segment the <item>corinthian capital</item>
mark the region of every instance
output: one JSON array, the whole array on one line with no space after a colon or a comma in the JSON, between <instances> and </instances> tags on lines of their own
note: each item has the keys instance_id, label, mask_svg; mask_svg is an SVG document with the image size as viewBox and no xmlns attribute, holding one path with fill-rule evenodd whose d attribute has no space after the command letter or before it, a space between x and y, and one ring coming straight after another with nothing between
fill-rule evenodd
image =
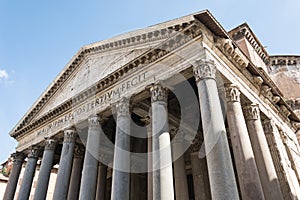
<instances>
[{"instance_id":1,"label":"corinthian capital","mask_svg":"<svg viewBox=\"0 0 300 200\"><path fill-rule=\"evenodd\" d=\"M100 128L100 117L96 115L91 115L88 119L89 129L96 129Z\"/></svg>"},{"instance_id":2,"label":"corinthian capital","mask_svg":"<svg viewBox=\"0 0 300 200\"><path fill-rule=\"evenodd\" d=\"M79 145L76 145L74 148L74 157L79 158L83 158L84 154L85 151L83 146Z\"/></svg>"},{"instance_id":3,"label":"corinthian capital","mask_svg":"<svg viewBox=\"0 0 300 200\"><path fill-rule=\"evenodd\" d=\"M225 85L225 91L227 102L240 102L240 92L237 86L232 84L228 84L230 85Z\"/></svg>"},{"instance_id":4,"label":"corinthian capital","mask_svg":"<svg viewBox=\"0 0 300 200\"><path fill-rule=\"evenodd\" d=\"M32 147L28 150L28 158L37 158L39 154L39 152L38 148Z\"/></svg>"},{"instance_id":5,"label":"corinthian capital","mask_svg":"<svg viewBox=\"0 0 300 200\"><path fill-rule=\"evenodd\" d=\"M115 108L118 116L130 116L130 103L129 98L127 98L123 97L122 99L115 104Z\"/></svg>"},{"instance_id":6,"label":"corinthian capital","mask_svg":"<svg viewBox=\"0 0 300 200\"><path fill-rule=\"evenodd\" d=\"M168 94L168 89L160 84L161 83L156 83L154 84L150 87L151 97L152 102L160 101L167 102Z\"/></svg>"},{"instance_id":7,"label":"corinthian capital","mask_svg":"<svg viewBox=\"0 0 300 200\"><path fill-rule=\"evenodd\" d=\"M49 150L54 151L54 150L56 146L56 141L53 139L46 139L45 144L45 150Z\"/></svg>"},{"instance_id":8,"label":"corinthian capital","mask_svg":"<svg viewBox=\"0 0 300 200\"><path fill-rule=\"evenodd\" d=\"M262 124L263 126L263 128L266 134L271 134L275 132L277 128L275 122L273 120L267 119L265 120L264 120Z\"/></svg>"},{"instance_id":9,"label":"corinthian capital","mask_svg":"<svg viewBox=\"0 0 300 200\"><path fill-rule=\"evenodd\" d=\"M14 165L16 164L20 164L23 163L25 157L24 153L20 152L16 152L16 153L11 154L11 158L12 156L14 160L13 159Z\"/></svg>"},{"instance_id":10,"label":"corinthian capital","mask_svg":"<svg viewBox=\"0 0 300 200\"><path fill-rule=\"evenodd\" d=\"M197 82L203 79L215 79L216 75L216 67L213 61L211 61L197 60L194 65L193 69L194 75L196 79Z\"/></svg>"},{"instance_id":11,"label":"corinthian capital","mask_svg":"<svg viewBox=\"0 0 300 200\"><path fill-rule=\"evenodd\" d=\"M76 137L76 133L75 129L71 128L70 129L66 129L64 132L64 142L74 142Z\"/></svg>"},{"instance_id":12,"label":"corinthian capital","mask_svg":"<svg viewBox=\"0 0 300 200\"><path fill-rule=\"evenodd\" d=\"M245 106L244 105L243 109L246 121L247 120L258 120L260 116L260 113L259 108L257 104L253 104Z\"/></svg>"}]
</instances>

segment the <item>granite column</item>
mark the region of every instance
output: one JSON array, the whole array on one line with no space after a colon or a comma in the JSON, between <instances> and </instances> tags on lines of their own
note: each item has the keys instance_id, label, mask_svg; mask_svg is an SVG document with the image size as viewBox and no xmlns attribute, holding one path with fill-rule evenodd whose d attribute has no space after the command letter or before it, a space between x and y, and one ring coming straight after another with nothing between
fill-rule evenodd
<instances>
[{"instance_id":1,"label":"granite column","mask_svg":"<svg viewBox=\"0 0 300 200\"><path fill-rule=\"evenodd\" d=\"M244 106L244 112L246 120L248 130L253 149L258 170L260 177L261 182L264 193L266 199L278 200L283 198L281 190L275 168L272 159L261 121L259 108L257 104L253 104Z\"/></svg>"},{"instance_id":2,"label":"granite column","mask_svg":"<svg viewBox=\"0 0 300 200\"><path fill-rule=\"evenodd\" d=\"M113 168L112 181L112 185L111 200L118 200L120 199L125 200L129 200L130 186L130 131L131 133L130 127L130 123L131 119L129 105L129 99L123 97L115 106L117 118L116 123L116 133L115 140L114 157Z\"/></svg>"},{"instance_id":3,"label":"granite column","mask_svg":"<svg viewBox=\"0 0 300 200\"><path fill-rule=\"evenodd\" d=\"M62 150L60 159L59 163L59 167L53 196L53 199L58 200L65 200L67 197L69 185L69 181L71 172L73 155L74 151L74 147L76 135L76 131L73 129L68 129L64 131L64 138Z\"/></svg>"},{"instance_id":4,"label":"granite column","mask_svg":"<svg viewBox=\"0 0 300 200\"><path fill-rule=\"evenodd\" d=\"M97 187L96 200L104 200L106 197L106 190L107 174L107 168L109 168L105 165L101 163L99 163L98 170L98 178Z\"/></svg>"},{"instance_id":5,"label":"granite column","mask_svg":"<svg viewBox=\"0 0 300 200\"><path fill-rule=\"evenodd\" d=\"M198 91L204 136L205 147L207 159L208 171L211 190L211 195L213 200L228 199L235 200L239 198L232 162L225 127L216 81L216 67L213 61L205 61L199 60L194 64L196 64L193 69L196 80Z\"/></svg>"},{"instance_id":6,"label":"granite column","mask_svg":"<svg viewBox=\"0 0 300 200\"><path fill-rule=\"evenodd\" d=\"M256 165L253 151L252 147L248 133L247 128L240 101L240 92L237 86L230 84L225 86L225 90L227 102L227 118L232 146L235 161L236 169L238 177L241 194L242 199L249 200L255 199L258 200L264 200L264 195L260 181L259 174Z\"/></svg>"},{"instance_id":7,"label":"granite column","mask_svg":"<svg viewBox=\"0 0 300 200\"><path fill-rule=\"evenodd\" d=\"M26 167L22 181L22 183L19 191L18 200L28 200L30 195L31 188L35 172L39 153L38 149L34 148L31 148L28 154Z\"/></svg>"},{"instance_id":8,"label":"granite column","mask_svg":"<svg viewBox=\"0 0 300 200\"><path fill-rule=\"evenodd\" d=\"M44 153L43 151L43 155L38 177L36 189L35 188L34 200L42 200L46 199L49 181L50 176L52 167L53 165L54 152L56 145L56 141L52 139L46 139Z\"/></svg>"},{"instance_id":9,"label":"granite column","mask_svg":"<svg viewBox=\"0 0 300 200\"><path fill-rule=\"evenodd\" d=\"M84 147L79 145L76 145L74 148L74 154L72 168L71 173L67 199L70 200L78 199L79 195L81 178L82 176L83 161L84 153Z\"/></svg>"},{"instance_id":10,"label":"granite column","mask_svg":"<svg viewBox=\"0 0 300 200\"><path fill-rule=\"evenodd\" d=\"M15 152L17 153L12 154L13 159L13 167L11 173L9 177L8 184L7 182L5 193L3 199L8 200L13 200L16 191L17 185L24 160L24 154L20 152Z\"/></svg>"},{"instance_id":11,"label":"granite column","mask_svg":"<svg viewBox=\"0 0 300 200\"><path fill-rule=\"evenodd\" d=\"M153 199L166 199L170 200L174 199L173 175L172 164L171 146L170 139L168 120L167 102L168 96L168 90L159 83L156 83L150 87L151 97L152 121L152 141L153 163Z\"/></svg>"},{"instance_id":12,"label":"granite column","mask_svg":"<svg viewBox=\"0 0 300 200\"><path fill-rule=\"evenodd\" d=\"M98 168L100 144L100 132L101 134L100 118L96 115L94 115L88 118L89 125L87 139L84 161L82 176L80 188L80 192L79 199L82 200L90 199L94 199L96 195L97 181Z\"/></svg>"}]
</instances>

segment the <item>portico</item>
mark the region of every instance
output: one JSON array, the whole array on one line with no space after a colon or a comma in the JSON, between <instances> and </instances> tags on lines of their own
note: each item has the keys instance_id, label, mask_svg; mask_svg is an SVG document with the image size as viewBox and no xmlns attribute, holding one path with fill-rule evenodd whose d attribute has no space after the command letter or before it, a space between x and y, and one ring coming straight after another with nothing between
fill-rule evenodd
<instances>
[{"instance_id":1,"label":"portico","mask_svg":"<svg viewBox=\"0 0 300 200\"><path fill-rule=\"evenodd\" d=\"M284 104L279 107L276 102L260 96L262 83L267 84L269 80L262 76L247 57L231 42L227 33L207 10L138 31L121 35L109 41L103 41L82 48L29 112L10 134L19 141L17 152L24 157L16 157L11 177L6 192L7 199L13 199L22 160L27 153L26 176L23 181L18 199L28 199L37 161L41 158L41 169L33 199L45 199L50 170L57 163L59 167L53 199L146 199L150 200L193 199L275 199L284 199L282 193L284 183L279 182L273 162L275 153L271 155L260 116L272 118L274 123L286 130L290 135L294 131L286 121L295 120L294 116L280 116L276 114ZM294 189L299 188L299 183L294 182ZM254 103L260 107L248 107ZM275 190L273 198L269 192ZM274 96L278 94L270 92Z\"/></svg>"}]
</instances>

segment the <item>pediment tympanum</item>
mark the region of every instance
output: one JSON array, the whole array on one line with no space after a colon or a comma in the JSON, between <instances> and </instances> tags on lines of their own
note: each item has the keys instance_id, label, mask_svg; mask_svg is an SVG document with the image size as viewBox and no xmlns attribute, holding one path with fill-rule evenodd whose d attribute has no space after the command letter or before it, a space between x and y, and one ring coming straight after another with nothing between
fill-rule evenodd
<instances>
[{"instance_id":1,"label":"pediment tympanum","mask_svg":"<svg viewBox=\"0 0 300 200\"><path fill-rule=\"evenodd\" d=\"M149 49L149 47L144 48L134 49L127 49L113 53L96 55L91 56L87 58L82 62L78 68L64 84L57 91L46 104L42 110L38 114L34 119L37 119L61 104L66 101L75 96L89 87L96 83L103 78L128 62L141 54Z\"/></svg>"}]
</instances>

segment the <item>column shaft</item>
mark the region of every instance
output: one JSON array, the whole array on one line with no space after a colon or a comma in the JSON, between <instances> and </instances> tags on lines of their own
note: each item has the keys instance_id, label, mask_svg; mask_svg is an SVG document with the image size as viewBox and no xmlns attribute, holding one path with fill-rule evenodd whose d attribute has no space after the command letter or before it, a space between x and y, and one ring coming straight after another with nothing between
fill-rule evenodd
<instances>
[{"instance_id":1,"label":"column shaft","mask_svg":"<svg viewBox=\"0 0 300 200\"><path fill-rule=\"evenodd\" d=\"M184 154L174 161L174 171L175 193L176 199L185 200L189 200L188 186L187 181L185 166ZM177 141L174 139L173 138L172 145L172 149L173 155L178 155L183 154L181 153L185 151L182 148L181 142L184 142L179 140Z\"/></svg>"},{"instance_id":2,"label":"column shaft","mask_svg":"<svg viewBox=\"0 0 300 200\"><path fill-rule=\"evenodd\" d=\"M76 133L74 129L69 129L64 131L64 140L60 159L59 163L59 167L53 196L53 199L58 200L65 200L67 197L69 185L69 181L71 172L72 163L74 147L75 139L75 135Z\"/></svg>"},{"instance_id":3,"label":"column shaft","mask_svg":"<svg viewBox=\"0 0 300 200\"><path fill-rule=\"evenodd\" d=\"M107 166L101 163L99 163L98 176L97 189L96 200L105 200L106 196L106 190L107 174Z\"/></svg>"},{"instance_id":4,"label":"column shaft","mask_svg":"<svg viewBox=\"0 0 300 200\"><path fill-rule=\"evenodd\" d=\"M83 160L84 152L84 148L81 146L77 145L74 149L74 155L71 173L67 199L70 200L78 199L79 195L81 178L82 176Z\"/></svg>"},{"instance_id":5,"label":"column shaft","mask_svg":"<svg viewBox=\"0 0 300 200\"><path fill-rule=\"evenodd\" d=\"M13 200L16 190L18 181L22 167L23 161L24 161L24 157L23 153L17 153L19 152L12 154L12 156L14 159L13 163L13 167L11 173L9 177L8 184L7 182L5 193L3 199L8 200Z\"/></svg>"},{"instance_id":6,"label":"column shaft","mask_svg":"<svg viewBox=\"0 0 300 200\"><path fill-rule=\"evenodd\" d=\"M244 107L245 118L247 122L247 126L254 153L257 166L260 177L261 182L264 193L266 199L283 199L283 198L277 176L268 145L263 129L262 124L260 118L260 113L258 105L254 104L249 105Z\"/></svg>"},{"instance_id":7,"label":"column shaft","mask_svg":"<svg viewBox=\"0 0 300 200\"><path fill-rule=\"evenodd\" d=\"M47 139L46 142L44 151L43 155L40 169L36 188L34 196L34 200L42 200L46 199L48 186L53 162L55 146L56 144L55 140L49 139Z\"/></svg>"},{"instance_id":8,"label":"column shaft","mask_svg":"<svg viewBox=\"0 0 300 200\"><path fill-rule=\"evenodd\" d=\"M79 199L82 200L90 199L94 199L96 195L97 180L98 168L98 164L100 145L100 133L101 129L99 119L99 117L94 115L89 118L89 123L88 136L86 146L86 150L85 154L84 161L80 191Z\"/></svg>"},{"instance_id":9,"label":"column shaft","mask_svg":"<svg viewBox=\"0 0 300 200\"><path fill-rule=\"evenodd\" d=\"M196 78L200 103L201 116L204 135L205 147L207 159L208 171L211 189L212 199L216 200L227 199L235 200L239 198L232 162L227 138L223 116L216 83L215 79L216 67L212 61L203 61L199 60L194 67L194 71Z\"/></svg>"},{"instance_id":10,"label":"column shaft","mask_svg":"<svg viewBox=\"0 0 300 200\"><path fill-rule=\"evenodd\" d=\"M18 200L28 200L30 195L31 188L35 172L38 156L38 150L36 149L30 149L27 162L26 167L22 181L22 183L19 192Z\"/></svg>"},{"instance_id":11,"label":"column shaft","mask_svg":"<svg viewBox=\"0 0 300 200\"><path fill-rule=\"evenodd\" d=\"M241 194L242 199L249 200L255 199L260 200L264 200L264 195L255 161L254 155L249 137L245 120L240 102L240 93L237 87L233 85L227 85L225 89L227 101L227 119L229 128L233 151L239 183Z\"/></svg>"},{"instance_id":12,"label":"column shaft","mask_svg":"<svg viewBox=\"0 0 300 200\"><path fill-rule=\"evenodd\" d=\"M115 145L114 154L112 185L111 200L118 200L120 199L125 200L129 200L130 176L130 136L130 123L131 117L130 119L129 104L129 100L123 97L122 100L116 104L115 108L117 113Z\"/></svg>"},{"instance_id":13,"label":"column shaft","mask_svg":"<svg viewBox=\"0 0 300 200\"><path fill-rule=\"evenodd\" d=\"M211 199L210 189L208 177L207 172L207 168L206 163L204 158L200 159L199 158L198 152L193 152L190 154L191 158L192 172L193 178L194 192L195 200L210 199Z\"/></svg>"},{"instance_id":14,"label":"column shaft","mask_svg":"<svg viewBox=\"0 0 300 200\"><path fill-rule=\"evenodd\" d=\"M150 88L151 96L152 120L152 135L153 167L153 199L166 199L170 200L174 199L173 175L172 164L172 160L170 138L168 120L167 102L168 94L167 89L158 83L156 83Z\"/></svg>"},{"instance_id":15,"label":"column shaft","mask_svg":"<svg viewBox=\"0 0 300 200\"><path fill-rule=\"evenodd\" d=\"M153 173L152 168L153 170L152 163L152 158L153 160L152 156L151 151L152 153L152 138L150 134L148 137L148 175L147 173L148 182L147 187L148 185L148 193L147 191L148 196L148 200L153 200Z\"/></svg>"}]
</instances>

